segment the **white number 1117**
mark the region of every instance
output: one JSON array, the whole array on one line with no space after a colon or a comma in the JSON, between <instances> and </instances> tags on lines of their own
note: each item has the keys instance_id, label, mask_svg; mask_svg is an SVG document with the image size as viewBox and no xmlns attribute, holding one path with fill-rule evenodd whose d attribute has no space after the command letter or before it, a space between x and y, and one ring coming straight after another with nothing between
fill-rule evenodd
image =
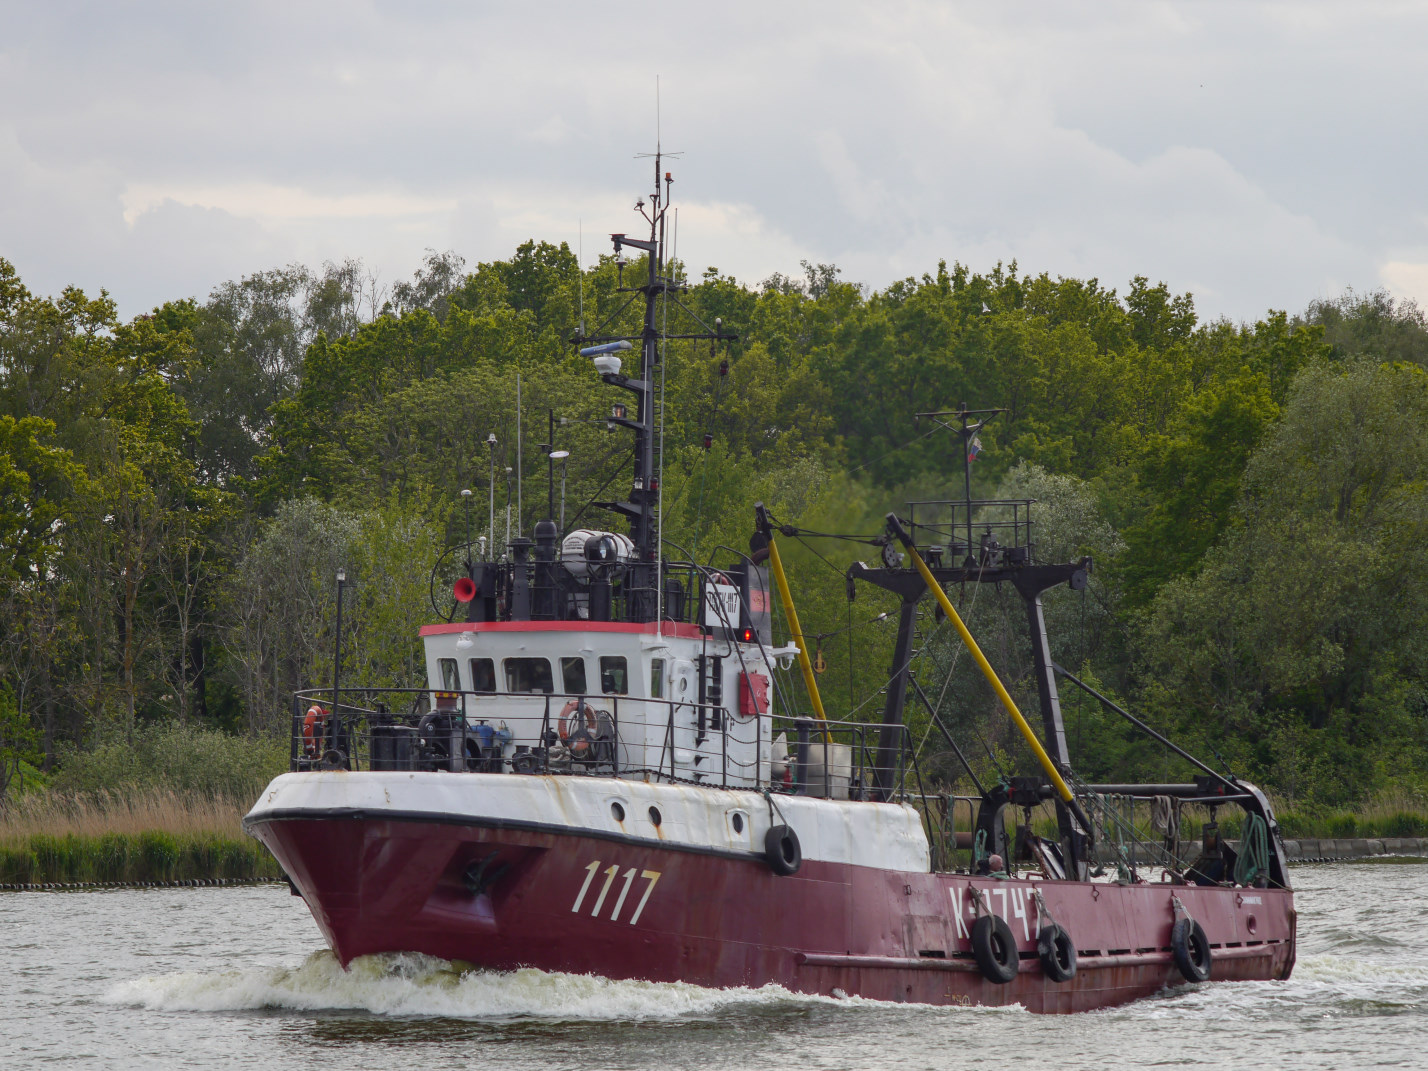
<instances>
[{"instance_id":1,"label":"white number 1117","mask_svg":"<svg viewBox=\"0 0 1428 1071\"><path fill-rule=\"evenodd\" d=\"M593 917L599 917L620 871L619 865L611 865L603 869L605 879L599 890L590 913ZM639 877L648 882L628 922L632 925L637 923L662 873L654 871L645 870L637 872ZM636 876L636 868L628 868L623 875L623 882L609 915L611 922L618 920ZM598 859L588 864L586 868L587 874L571 908L572 913L579 911L602 864Z\"/></svg>"}]
</instances>

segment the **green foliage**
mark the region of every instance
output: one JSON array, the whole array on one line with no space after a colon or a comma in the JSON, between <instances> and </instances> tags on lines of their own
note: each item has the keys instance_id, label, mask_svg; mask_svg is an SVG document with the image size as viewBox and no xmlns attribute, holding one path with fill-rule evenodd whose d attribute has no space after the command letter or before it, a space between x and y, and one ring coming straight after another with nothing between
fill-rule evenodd
<instances>
[{"instance_id":1,"label":"green foliage","mask_svg":"<svg viewBox=\"0 0 1428 1071\"><path fill-rule=\"evenodd\" d=\"M66 793L118 793L160 789L211 797L249 798L261 790L273 777L287 770L288 748L286 740L263 737L238 737L214 730L185 728L175 724L136 730L132 736L104 740L88 748L66 752L50 785L54 791Z\"/></svg>"},{"instance_id":2,"label":"green foliage","mask_svg":"<svg viewBox=\"0 0 1428 1071\"><path fill-rule=\"evenodd\" d=\"M1415 790L1428 783L1428 585L1424 581L1428 325L1419 309L1379 293L1315 302L1299 318L1273 311L1253 325L1200 321L1192 296L1136 276L1121 294L1098 281L947 264L872 292L820 263L749 286L709 268L668 311L673 335L719 319L740 338L726 353L675 340L662 355L664 533L671 554L746 547L753 501L805 529L873 535L902 500L957 495L962 464L950 439L915 414L958 406L1007 408L983 432L976 491L1037 499L1035 536L1041 561L1090 555L1096 563L1087 592L1048 591L1044 602L1055 658L1153 722L1317 814L1386 785ZM287 744L241 744L211 731L218 724L281 742L288 728L287 692L331 681L336 569L345 568L343 680L400 686L422 675L416 628L432 617L428 581L449 582L438 555L466 535L459 491L473 489L472 536L528 530L548 509L548 447L563 448L568 527L606 523L590 502L617 496L628 479L629 439L605 428L611 393L571 351L572 333L636 332L640 323L609 256L583 272L568 247L533 241L468 272L458 255L430 251L417 275L382 296L358 263L261 271L122 323L107 295L34 296L0 259L0 680L0 755L41 761L67 789L159 784L238 792L280 766ZM848 603L840 573L875 547L780 539L807 632L823 657L822 692L833 713L876 719L890 668L896 602L867 590ZM943 626L925 633L919 680L987 778L1024 770L1029 759L997 702ZM1073 751L1087 776L1183 777L1189 772L1080 694L1062 692ZM1013 593L973 588L954 597L1019 703L1036 706L1021 603ZM907 714L929 770L948 783L965 775L915 699ZM494 478L497 519L488 533L487 481ZM515 401L519 381L524 435L518 455ZM47 865L62 866L65 849L45 843ZM622 283L639 286L645 267L636 259Z\"/></svg>"},{"instance_id":3,"label":"green foliage","mask_svg":"<svg viewBox=\"0 0 1428 1071\"><path fill-rule=\"evenodd\" d=\"M0 884L89 883L137 883L220 879L231 880L271 880L282 876L277 863L262 845L251 839L209 834L171 834L151 831L137 834L110 833L97 836L34 834L16 843L0 843Z\"/></svg>"},{"instance_id":4,"label":"green foliage","mask_svg":"<svg viewBox=\"0 0 1428 1071\"><path fill-rule=\"evenodd\" d=\"M27 717L17 706L13 691L5 680L0 680L0 805L4 802L13 782L21 776L30 763L38 761L37 736Z\"/></svg>"},{"instance_id":5,"label":"green foliage","mask_svg":"<svg viewBox=\"0 0 1428 1071\"><path fill-rule=\"evenodd\" d=\"M345 570L342 675L347 682L408 687L421 677L423 664L418 629L432 616L429 582L439 549L437 534L428 523L394 506L362 511L347 510L312 499L286 501L272 518L260 526L258 535L229 578L220 596L228 624L221 634L245 698L250 728L284 736L291 721L286 698L297 689L332 682L337 571Z\"/></svg>"},{"instance_id":6,"label":"green foliage","mask_svg":"<svg viewBox=\"0 0 1428 1071\"><path fill-rule=\"evenodd\" d=\"M1419 684L1428 666L1420 623L1428 606L1428 574L1423 527L1428 518L1428 444L1421 431L1428 414L1428 377L1418 366L1381 366L1363 359L1310 365L1295 379L1282 420L1247 464L1235 529L1207 557L1200 574L1168 582L1142 623L1152 704L1182 723L1193 736L1214 738L1239 748L1238 761L1268 772L1280 791L1335 802L1353 801L1375 786L1420 783L1423 776L1425 694Z\"/></svg>"}]
</instances>

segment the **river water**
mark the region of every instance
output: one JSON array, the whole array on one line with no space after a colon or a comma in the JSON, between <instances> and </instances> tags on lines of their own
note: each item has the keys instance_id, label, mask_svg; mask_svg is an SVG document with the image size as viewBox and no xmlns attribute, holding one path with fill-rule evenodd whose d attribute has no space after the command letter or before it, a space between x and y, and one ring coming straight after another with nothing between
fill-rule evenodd
<instances>
[{"instance_id":1,"label":"river water","mask_svg":"<svg viewBox=\"0 0 1428 1071\"><path fill-rule=\"evenodd\" d=\"M1036 1069L1177 1068L1428 1068L1428 931L1423 912L1428 866L1404 862L1297 866L1293 871L1300 918L1300 960L1291 981L1183 986L1122 1008L1071 1016L1034 1016L1019 1009L955 1009L805 997L774 988L720 992L684 985L617 982L536 972L460 974L441 961L417 957L371 957L344 973L326 951L305 906L283 887L0 893L0 1069L55 1066L248 1068L660 1068L992 1068L1029 1060Z\"/></svg>"}]
</instances>

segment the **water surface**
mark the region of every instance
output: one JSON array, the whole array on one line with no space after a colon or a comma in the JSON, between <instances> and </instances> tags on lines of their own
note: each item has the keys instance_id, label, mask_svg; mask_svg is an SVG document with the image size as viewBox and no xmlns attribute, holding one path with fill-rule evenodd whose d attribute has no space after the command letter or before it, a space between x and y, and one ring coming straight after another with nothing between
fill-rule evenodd
<instances>
[{"instance_id":1,"label":"water surface","mask_svg":"<svg viewBox=\"0 0 1428 1071\"><path fill-rule=\"evenodd\" d=\"M1428 866L1391 862L1294 867L1301 939L1298 967L1288 982L1224 983L1178 988L1119 1009L1061 1017L1033 1016L1019 1009L953 1009L800 996L777 988L717 992L686 985L621 982L527 971L512 974L464 973L442 961L413 956L367 957L344 973L327 952L305 906L282 887L0 893L0 942L9 968L0 975L0 1067L441 1068L658 1068L991 1068L1031 1060L1035 1069L1178 1068L1428 1068L1428 933L1421 906L1428 889Z\"/></svg>"}]
</instances>

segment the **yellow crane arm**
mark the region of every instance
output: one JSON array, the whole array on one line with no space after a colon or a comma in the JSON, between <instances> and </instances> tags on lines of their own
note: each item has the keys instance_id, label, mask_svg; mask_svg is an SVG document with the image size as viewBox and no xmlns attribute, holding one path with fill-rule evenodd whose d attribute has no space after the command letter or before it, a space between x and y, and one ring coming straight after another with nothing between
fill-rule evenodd
<instances>
[{"instance_id":1,"label":"yellow crane arm","mask_svg":"<svg viewBox=\"0 0 1428 1071\"><path fill-rule=\"evenodd\" d=\"M825 726L827 720L815 676L779 552L771 530L766 527L766 519L760 511L760 522L768 539L769 561L779 595L794 642L798 649L798 658L804 682L817 718L825 724L824 731L825 741L832 743L831 735ZM761 511L761 503L755 508Z\"/></svg>"},{"instance_id":2,"label":"yellow crane arm","mask_svg":"<svg viewBox=\"0 0 1428 1071\"><path fill-rule=\"evenodd\" d=\"M917 551L906 531L901 526L894 514L889 514L887 518L891 528L906 549L923 580L938 602L944 614L953 624L967 648L1033 752L1063 801L1074 805L1074 795L1057 768L977 644L950 600Z\"/></svg>"},{"instance_id":3,"label":"yellow crane arm","mask_svg":"<svg viewBox=\"0 0 1428 1071\"><path fill-rule=\"evenodd\" d=\"M770 563L776 584L794 642L798 649L798 659L806 687L817 718L823 723L827 720L815 676L798 619L797 613L783 568L776 542L771 537L769 541ZM825 724L824 734L826 739L832 741Z\"/></svg>"}]
</instances>

